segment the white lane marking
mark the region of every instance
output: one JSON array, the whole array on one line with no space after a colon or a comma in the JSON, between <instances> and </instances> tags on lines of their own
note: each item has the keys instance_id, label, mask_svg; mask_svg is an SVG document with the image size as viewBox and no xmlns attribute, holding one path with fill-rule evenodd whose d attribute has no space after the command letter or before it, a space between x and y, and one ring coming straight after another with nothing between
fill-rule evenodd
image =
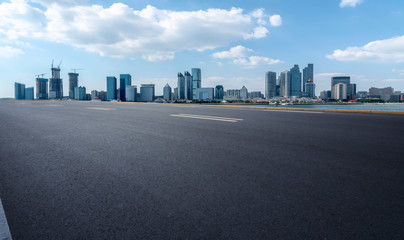
<instances>
[{"instance_id":1,"label":"white lane marking","mask_svg":"<svg viewBox=\"0 0 404 240\"><path fill-rule=\"evenodd\" d=\"M109 108L95 107L87 107L87 109L96 110L101 110L105 111L116 110L116 108Z\"/></svg>"},{"instance_id":2,"label":"white lane marking","mask_svg":"<svg viewBox=\"0 0 404 240\"><path fill-rule=\"evenodd\" d=\"M48 104L48 106L59 107L59 106L63 106L65 105L52 104Z\"/></svg>"},{"instance_id":3,"label":"white lane marking","mask_svg":"<svg viewBox=\"0 0 404 240\"><path fill-rule=\"evenodd\" d=\"M310 113L319 114L323 114L324 112L311 111L307 111L301 110L303 111L293 110L283 110L279 109L281 110L267 110L265 111L270 111L285 112L300 113Z\"/></svg>"},{"instance_id":4,"label":"white lane marking","mask_svg":"<svg viewBox=\"0 0 404 240\"><path fill-rule=\"evenodd\" d=\"M0 201L0 239L11 240L12 240L11 235L7 221L4 210L2 205L1 198Z\"/></svg>"},{"instance_id":5,"label":"white lane marking","mask_svg":"<svg viewBox=\"0 0 404 240\"><path fill-rule=\"evenodd\" d=\"M221 117L213 116L202 115L184 114L171 114L169 115L174 117L191 118L197 119L210 120L220 121L229 122L236 122L241 121L244 119L232 118Z\"/></svg>"}]
</instances>

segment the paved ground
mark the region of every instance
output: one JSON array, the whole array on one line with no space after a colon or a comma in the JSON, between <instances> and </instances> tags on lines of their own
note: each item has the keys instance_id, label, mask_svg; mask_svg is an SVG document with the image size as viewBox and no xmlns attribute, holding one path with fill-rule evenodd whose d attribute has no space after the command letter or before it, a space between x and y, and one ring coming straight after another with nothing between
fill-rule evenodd
<instances>
[{"instance_id":1,"label":"paved ground","mask_svg":"<svg viewBox=\"0 0 404 240\"><path fill-rule=\"evenodd\" d=\"M239 239L404 239L404 116L364 114L293 112L143 104L60 102L0 101L0 195L13 239Z\"/></svg>"}]
</instances>

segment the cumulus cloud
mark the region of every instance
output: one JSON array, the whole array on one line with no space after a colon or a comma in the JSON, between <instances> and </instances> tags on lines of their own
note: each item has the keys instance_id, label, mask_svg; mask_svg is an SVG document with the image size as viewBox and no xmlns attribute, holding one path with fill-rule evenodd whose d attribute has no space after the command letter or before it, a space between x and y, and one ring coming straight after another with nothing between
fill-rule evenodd
<instances>
[{"instance_id":1,"label":"cumulus cloud","mask_svg":"<svg viewBox=\"0 0 404 240\"><path fill-rule=\"evenodd\" d=\"M228 51L217 52L213 54L212 53L212 57L221 59L226 58L239 58L244 57L250 52L253 50L240 45L237 46L232 48Z\"/></svg>"},{"instance_id":2,"label":"cumulus cloud","mask_svg":"<svg viewBox=\"0 0 404 240\"><path fill-rule=\"evenodd\" d=\"M228 10L220 9L211 9L195 11L175 11L159 9L150 5L140 10L136 10L123 3L115 3L108 7L104 7L100 5L88 5L88 0L74 0L75 4L70 5L68 0L51 1L47 0L11 0L11 3L0 3L0 37L4 36L9 39L30 38L40 39L69 45L105 56L109 56L121 58L128 57L140 57L149 61L156 61L173 59L176 52L190 50L202 51L224 46L236 41L258 38L265 38L269 32L263 18L265 14L263 9L258 9L250 13L245 13L241 8L232 8ZM32 6L31 2L39 3L44 9L40 9Z\"/></svg>"},{"instance_id":3,"label":"cumulus cloud","mask_svg":"<svg viewBox=\"0 0 404 240\"><path fill-rule=\"evenodd\" d=\"M253 52L253 50L240 45L237 46L232 48L228 51L217 52L212 54L213 59L214 58L221 59L233 59L233 63L236 64L241 65L247 68L253 68L259 65L270 65L280 63L282 62L279 60L272 59L267 57L257 56L248 56L249 53Z\"/></svg>"},{"instance_id":4,"label":"cumulus cloud","mask_svg":"<svg viewBox=\"0 0 404 240\"><path fill-rule=\"evenodd\" d=\"M396 73L401 76L404 76L404 70L402 69L392 69L392 72Z\"/></svg>"},{"instance_id":5,"label":"cumulus cloud","mask_svg":"<svg viewBox=\"0 0 404 240\"><path fill-rule=\"evenodd\" d=\"M339 49L334 51L333 54L327 56L327 58L342 61L360 61L383 62L390 62L399 63L404 62L404 36L400 36L384 40L380 40L371 42L363 46L359 47L349 47L344 50Z\"/></svg>"},{"instance_id":6,"label":"cumulus cloud","mask_svg":"<svg viewBox=\"0 0 404 240\"><path fill-rule=\"evenodd\" d=\"M1 54L0 55L0 59L6 59L14 57L20 55L24 54L24 51L20 49L15 48L8 46L0 46L0 50Z\"/></svg>"},{"instance_id":7,"label":"cumulus cloud","mask_svg":"<svg viewBox=\"0 0 404 240\"><path fill-rule=\"evenodd\" d=\"M246 67L247 68L251 68L255 67L259 65L270 65L280 63L282 62L279 60L272 59L267 57L257 56L251 56L247 58L238 58L233 61L236 64L242 65Z\"/></svg>"},{"instance_id":8,"label":"cumulus cloud","mask_svg":"<svg viewBox=\"0 0 404 240\"><path fill-rule=\"evenodd\" d=\"M362 0L341 0L340 5L341 8L346 7L355 7L364 1Z\"/></svg>"},{"instance_id":9,"label":"cumulus cloud","mask_svg":"<svg viewBox=\"0 0 404 240\"><path fill-rule=\"evenodd\" d=\"M270 19L270 24L275 27L277 27L282 25L282 19L280 15L272 15L271 17L270 15L269 21Z\"/></svg>"}]
</instances>

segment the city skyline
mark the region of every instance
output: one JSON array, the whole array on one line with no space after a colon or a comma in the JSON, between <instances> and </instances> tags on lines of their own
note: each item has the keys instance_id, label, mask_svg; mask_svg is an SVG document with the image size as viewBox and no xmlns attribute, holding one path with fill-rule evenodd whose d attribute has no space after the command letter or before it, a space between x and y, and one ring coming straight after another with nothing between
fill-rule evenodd
<instances>
[{"instance_id":1,"label":"city skyline","mask_svg":"<svg viewBox=\"0 0 404 240\"><path fill-rule=\"evenodd\" d=\"M251 91L265 92L265 73L269 71L279 73L298 63L301 73L308 62L316 64L314 74L317 97L322 90L329 90L330 77L349 75L359 91L374 87L392 87L397 90L404 91L404 71L402 54L404 50L404 33L399 30L403 19L404 3L397 1L379 3L369 0L357 1L351 0L320 2L311 1L282 3L275 1L260 2L256 1L222 2L206 1L202 3L194 1L181 1L174 3L159 1L116 2L78 1L68 7L62 0L52 5L46 1L6 1L0 4L1 21L0 60L1 82L0 97L13 97L15 81L24 84L28 87L35 86L35 75L45 73L45 78L52 77L49 68L52 59L63 60L61 67L64 96L69 96L69 71L80 68L79 85L84 86L89 90L106 90L105 76L118 76L122 73L132 74L132 84L138 86L142 83L155 83L156 95L162 95L164 86L168 83L172 87L177 85L177 73L184 69L199 68L203 70L202 87L214 87L221 84L226 89L239 89L244 85ZM61 10L72 14L79 20L87 15L88 19L80 27L75 20L64 19ZM178 28L170 32L164 27L163 20ZM109 18L108 22L99 21L101 17L100 12ZM129 35L128 29L136 31L137 35ZM125 40L133 40L132 45L125 45ZM165 40L155 39L164 36ZM141 47L145 52L138 52ZM289 8L290 3L296 7ZM127 18L123 24L118 23ZM183 22L180 17L188 21ZM142 24L148 28L141 28Z\"/></svg>"}]
</instances>

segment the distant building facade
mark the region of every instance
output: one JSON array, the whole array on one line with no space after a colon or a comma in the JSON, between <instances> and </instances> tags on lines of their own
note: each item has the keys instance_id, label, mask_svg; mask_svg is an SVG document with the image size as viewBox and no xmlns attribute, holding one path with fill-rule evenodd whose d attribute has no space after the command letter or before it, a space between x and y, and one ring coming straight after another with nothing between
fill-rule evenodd
<instances>
[{"instance_id":1,"label":"distant building facade","mask_svg":"<svg viewBox=\"0 0 404 240\"><path fill-rule=\"evenodd\" d=\"M61 78L60 77L60 71L61 71L60 67L52 67L51 69L52 73L52 77L49 80L49 99L59 99L63 98L63 82Z\"/></svg>"},{"instance_id":2,"label":"distant building facade","mask_svg":"<svg viewBox=\"0 0 404 240\"><path fill-rule=\"evenodd\" d=\"M122 101L126 101L126 86L130 86L132 81L131 81L132 79L130 74L120 74L120 100Z\"/></svg>"},{"instance_id":3,"label":"distant building facade","mask_svg":"<svg viewBox=\"0 0 404 240\"><path fill-rule=\"evenodd\" d=\"M240 90L240 99L243 100L247 100L248 98L248 90L244 85Z\"/></svg>"},{"instance_id":4,"label":"distant building facade","mask_svg":"<svg viewBox=\"0 0 404 240\"><path fill-rule=\"evenodd\" d=\"M350 86L350 76L336 76L331 78L331 92L332 94L331 99L340 99L341 95L335 95L336 93L336 91L334 91L334 86L337 84L342 83L346 85L346 90L347 94L346 98L342 98L345 99L350 99L350 91L351 93Z\"/></svg>"},{"instance_id":5,"label":"distant building facade","mask_svg":"<svg viewBox=\"0 0 404 240\"><path fill-rule=\"evenodd\" d=\"M141 84L140 91L140 101L143 102L149 102L154 100L155 96L155 85L153 84Z\"/></svg>"},{"instance_id":6,"label":"distant building facade","mask_svg":"<svg viewBox=\"0 0 404 240\"><path fill-rule=\"evenodd\" d=\"M302 94L301 89L302 82L301 79L301 73L298 65L294 65L294 67L290 69L290 77L291 81L290 88L290 96L293 97L301 97Z\"/></svg>"},{"instance_id":7,"label":"distant building facade","mask_svg":"<svg viewBox=\"0 0 404 240\"><path fill-rule=\"evenodd\" d=\"M25 99L28 100L34 100L34 87L27 87L29 88L25 88Z\"/></svg>"},{"instance_id":8,"label":"distant building facade","mask_svg":"<svg viewBox=\"0 0 404 240\"><path fill-rule=\"evenodd\" d=\"M48 99L48 79L42 78L36 78L36 99L43 100Z\"/></svg>"},{"instance_id":9,"label":"distant building facade","mask_svg":"<svg viewBox=\"0 0 404 240\"><path fill-rule=\"evenodd\" d=\"M75 86L75 91L74 96L75 94L75 100L87 100L86 88L81 86L77 86L76 88ZM91 96L90 94L90 98L91 100Z\"/></svg>"},{"instance_id":10,"label":"distant building facade","mask_svg":"<svg viewBox=\"0 0 404 240\"><path fill-rule=\"evenodd\" d=\"M224 94L224 89L222 85L217 85L215 88L215 99L219 100L223 100Z\"/></svg>"},{"instance_id":11,"label":"distant building facade","mask_svg":"<svg viewBox=\"0 0 404 240\"><path fill-rule=\"evenodd\" d=\"M69 79L69 98L71 99L75 99L75 90L74 90L78 85L78 78L79 74L77 73L68 73Z\"/></svg>"},{"instance_id":12,"label":"distant building facade","mask_svg":"<svg viewBox=\"0 0 404 240\"><path fill-rule=\"evenodd\" d=\"M136 102L137 100L137 86L132 86L132 85L130 86L126 86L125 93L126 101L129 102Z\"/></svg>"},{"instance_id":13,"label":"distant building facade","mask_svg":"<svg viewBox=\"0 0 404 240\"><path fill-rule=\"evenodd\" d=\"M171 101L172 98L171 93L172 95L172 90L168 83L167 83L163 89L163 97L165 101Z\"/></svg>"},{"instance_id":14,"label":"distant building facade","mask_svg":"<svg viewBox=\"0 0 404 240\"><path fill-rule=\"evenodd\" d=\"M314 65L312 64L308 64L308 66L303 69L303 92L308 93L306 90L306 85L310 79L313 84L314 82Z\"/></svg>"},{"instance_id":15,"label":"distant building facade","mask_svg":"<svg viewBox=\"0 0 404 240\"><path fill-rule=\"evenodd\" d=\"M265 75L265 96L267 99L274 98L276 95L276 74L275 72L267 71Z\"/></svg>"},{"instance_id":16,"label":"distant building facade","mask_svg":"<svg viewBox=\"0 0 404 240\"><path fill-rule=\"evenodd\" d=\"M196 91L196 96L197 96L196 100L210 100L214 99L214 88L197 88Z\"/></svg>"},{"instance_id":17,"label":"distant building facade","mask_svg":"<svg viewBox=\"0 0 404 240\"><path fill-rule=\"evenodd\" d=\"M197 99L197 96L196 89L201 88L201 69L199 68L192 68L192 97L193 95L192 99Z\"/></svg>"},{"instance_id":18,"label":"distant building facade","mask_svg":"<svg viewBox=\"0 0 404 240\"><path fill-rule=\"evenodd\" d=\"M178 73L177 90L178 88L178 99L185 99L185 78L183 74L182 73Z\"/></svg>"},{"instance_id":19,"label":"distant building facade","mask_svg":"<svg viewBox=\"0 0 404 240\"><path fill-rule=\"evenodd\" d=\"M18 100L24 100L25 98L25 84L23 84L15 82L15 99Z\"/></svg>"},{"instance_id":20,"label":"distant building facade","mask_svg":"<svg viewBox=\"0 0 404 240\"><path fill-rule=\"evenodd\" d=\"M187 71L185 71L184 74L184 98L188 100L192 100L192 78L191 74Z\"/></svg>"},{"instance_id":21,"label":"distant building facade","mask_svg":"<svg viewBox=\"0 0 404 240\"><path fill-rule=\"evenodd\" d=\"M108 76L107 78L106 76L107 84L107 101L116 100L117 98L116 94L117 90L117 81L116 77L112 76Z\"/></svg>"}]
</instances>

